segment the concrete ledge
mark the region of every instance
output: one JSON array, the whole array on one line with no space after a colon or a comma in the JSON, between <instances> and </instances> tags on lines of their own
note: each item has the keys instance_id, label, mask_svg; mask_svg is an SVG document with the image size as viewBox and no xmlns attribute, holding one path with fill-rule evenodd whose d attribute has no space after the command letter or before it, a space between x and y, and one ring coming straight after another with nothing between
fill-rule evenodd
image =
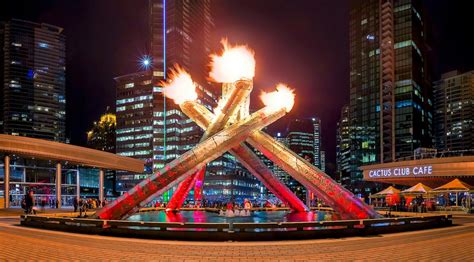
<instances>
[{"instance_id":1,"label":"concrete ledge","mask_svg":"<svg viewBox=\"0 0 474 262\"><path fill-rule=\"evenodd\" d=\"M37 216L22 216L21 225L31 227L81 233L114 236L159 239L209 241L226 241L230 240L241 241L302 239L333 238L373 235L449 226L453 224L450 215L432 215L425 217L407 217L372 219L311 222L252 223L174 223L109 220Z\"/></svg>"}]
</instances>

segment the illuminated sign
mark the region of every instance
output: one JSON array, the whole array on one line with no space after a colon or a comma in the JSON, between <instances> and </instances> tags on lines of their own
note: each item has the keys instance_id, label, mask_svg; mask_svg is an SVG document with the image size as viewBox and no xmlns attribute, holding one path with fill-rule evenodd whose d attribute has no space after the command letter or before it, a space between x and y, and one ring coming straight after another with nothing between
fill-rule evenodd
<instances>
[{"instance_id":1,"label":"illuminated sign","mask_svg":"<svg viewBox=\"0 0 474 262\"><path fill-rule=\"evenodd\" d=\"M432 175L433 173L433 169L432 165L422 165L424 166L405 167L383 168L382 169L368 170L368 174L369 178L399 177L416 176Z\"/></svg>"}]
</instances>

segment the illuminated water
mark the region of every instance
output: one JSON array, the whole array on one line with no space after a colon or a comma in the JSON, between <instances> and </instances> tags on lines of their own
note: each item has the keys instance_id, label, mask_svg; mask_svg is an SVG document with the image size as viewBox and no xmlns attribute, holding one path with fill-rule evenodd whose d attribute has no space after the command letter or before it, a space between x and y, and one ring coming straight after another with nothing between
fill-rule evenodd
<instances>
[{"instance_id":1,"label":"illuminated water","mask_svg":"<svg viewBox=\"0 0 474 262\"><path fill-rule=\"evenodd\" d=\"M211 223L225 223L232 222L236 223L243 222L261 223L270 222L300 222L323 221L338 220L338 218L335 214L327 212L318 211L293 213L288 211L255 211L251 213L251 216L243 217L228 217L220 216L216 213L203 211L181 211L176 213L160 211L154 211L152 212L148 212L138 213L128 218L128 220L133 221L160 222L198 222L202 223L206 222Z\"/></svg>"}]
</instances>

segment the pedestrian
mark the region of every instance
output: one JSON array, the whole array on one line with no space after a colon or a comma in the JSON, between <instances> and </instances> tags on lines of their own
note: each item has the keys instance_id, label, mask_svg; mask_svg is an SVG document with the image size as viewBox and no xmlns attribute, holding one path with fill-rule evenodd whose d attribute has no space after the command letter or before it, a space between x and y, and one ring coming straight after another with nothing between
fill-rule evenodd
<instances>
[{"instance_id":1,"label":"pedestrian","mask_svg":"<svg viewBox=\"0 0 474 262\"><path fill-rule=\"evenodd\" d=\"M41 209L43 213L45 210L46 203L46 199L44 198L42 198L41 203Z\"/></svg>"},{"instance_id":2,"label":"pedestrian","mask_svg":"<svg viewBox=\"0 0 474 262\"><path fill-rule=\"evenodd\" d=\"M78 199L76 196L73 201L74 212L77 212L78 206L79 202L78 204Z\"/></svg>"},{"instance_id":3,"label":"pedestrian","mask_svg":"<svg viewBox=\"0 0 474 262\"><path fill-rule=\"evenodd\" d=\"M26 194L25 199L25 208L26 214L35 214L35 210L33 208L35 204L34 196L34 192L31 190Z\"/></svg>"}]
</instances>

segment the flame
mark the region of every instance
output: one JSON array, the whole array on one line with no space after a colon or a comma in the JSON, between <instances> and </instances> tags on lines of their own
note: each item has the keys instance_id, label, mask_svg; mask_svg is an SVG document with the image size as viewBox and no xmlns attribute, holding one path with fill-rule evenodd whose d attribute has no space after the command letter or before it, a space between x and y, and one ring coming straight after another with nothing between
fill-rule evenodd
<instances>
[{"instance_id":1,"label":"flame","mask_svg":"<svg viewBox=\"0 0 474 262\"><path fill-rule=\"evenodd\" d=\"M213 81L221 83L232 83L241 79L252 79L255 74L255 64L254 51L249 48L245 45L239 45L231 46L225 38L220 41L223 46L223 51L221 55L215 54L210 55L211 59L211 71L209 75Z\"/></svg>"},{"instance_id":2,"label":"flame","mask_svg":"<svg viewBox=\"0 0 474 262\"><path fill-rule=\"evenodd\" d=\"M175 103L179 105L187 101L193 101L197 99L196 86L191 77L186 71L179 66L175 65L174 69L171 69L169 74L168 81L162 83L163 85L163 91L165 96L174 100Z\"/></svg>"},{"instance_id":3,"label":"flame","mask_svg":"<svg viewBox=\"0 0 474 262\"><path fill-rule=\"evenodd\" d=\"M289 112L292 108L294 104L294 99L295 97L294 90L289 88L289 87L284 84L278 84L276 88L277 91L271 92L270 93L262 92L262 93L260 97L267 108L268 107L274 110L278 110L282 108L286 108L286 111Z\"/></svg>"},{"instance_id":4,"label":"flame","mask_svg":"<svg viewBox=\"0 0 474 262\"><path fill-rule=\"evenodd\" d=\"M216 107L215 107L213 111L215 116L217 116L222 113L222 109L224 106L226 102L226 100L222 98L218 101L218 102Z\"/></svg>"}]
</instances>

